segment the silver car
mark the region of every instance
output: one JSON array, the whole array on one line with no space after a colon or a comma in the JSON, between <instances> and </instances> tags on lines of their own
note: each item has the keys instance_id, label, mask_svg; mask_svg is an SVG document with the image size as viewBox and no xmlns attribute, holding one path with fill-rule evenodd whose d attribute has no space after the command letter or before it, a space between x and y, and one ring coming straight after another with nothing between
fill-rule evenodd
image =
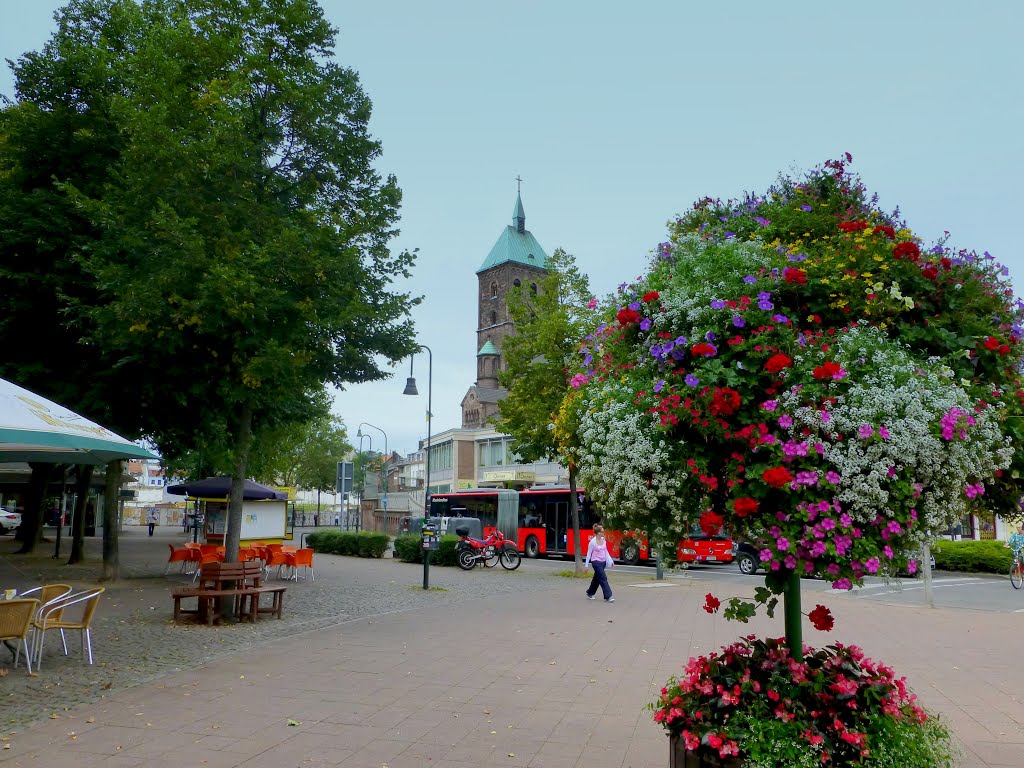
<instances>
[{"instance_id":1,"label":"silver car","mask_svg":"<svg viewBox=\"0 0 1024 768\"><path fill-rule=\"evenodd\" d=\"M0 507L0 533L6 534L14 531L21 525L22 519L22 515L16 512L12 512Z\"/></svg>"}]
</instances>

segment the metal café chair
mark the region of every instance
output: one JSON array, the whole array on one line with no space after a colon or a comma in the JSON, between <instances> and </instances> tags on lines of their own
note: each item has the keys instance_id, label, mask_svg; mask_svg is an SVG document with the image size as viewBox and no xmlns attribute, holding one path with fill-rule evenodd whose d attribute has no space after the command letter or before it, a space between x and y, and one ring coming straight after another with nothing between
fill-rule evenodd
<instances>
[{"instance_id":1,"label":"metal caf\u00e9 chair","mask_svg":"<svg viewBox=\"0 0 1024 768\"><path fill-rule=\"evenodd\" d=\"M46 631L54 629L60 630L63 641L65 629L80 630L83 656L89 665L93 664L91 633L91 625L99 600L106 588L98 587L69 594L50 603L40 609L36 620L35 655L37 670L41 667L41 660ZM76 605L81 606L81 616L76 620L67 618L63 612L68 608ZM64 645L65 655L69 655L65 640Z\"/></svg>"},{"instance_id":2,"label":"metal caf\u00e9 chair","mask_svg":"<svg viewBox=\"0 0 1024 768\"><path fill-rule=\"evenodd\" d=\"M29 674L32 674L32 657L28 639L32 626L33 620L39 605L39 600L31 598L13 598L5 600L0 600L0 640L9 640L20 641L22 645L16 645L14 667L17 667L22 647L24 647L26 662Z\"/></svg>"}]
</instances>

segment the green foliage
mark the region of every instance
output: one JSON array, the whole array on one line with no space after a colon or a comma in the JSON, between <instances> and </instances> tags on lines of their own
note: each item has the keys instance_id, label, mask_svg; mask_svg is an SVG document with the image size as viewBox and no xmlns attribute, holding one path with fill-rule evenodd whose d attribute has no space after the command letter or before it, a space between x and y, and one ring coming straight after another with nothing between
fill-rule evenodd
<instances>
[{"instance_id":1,"label":"green foliage","mask_svg":"<svg viewBox=\"0 0 1024 768\"><path fill-rule=\"evenodd\" d=\"M395 557L409 563L423 563L422 538L420 534L408 533L396 537L394 543ZM455 567L457 563L455 548L460 539L457 535L447 535L442 536L437 550L431 552L430 564L434 565Z\"/></svg>"},{"instance_id":2,"label":"green foliage","mask_svg":"<svg viewBox=\"0 0 1024 768\"><path fill-rule=\"evenodd\" d=\"M1000 574L1008 574L1012 563L1012 552L1001 541L957 541L937 540L932 544L931 551L935 558L936 568L942 570L969 572L984 572Z\"/></svg>"},{"instance_id":3,"label":"green foliage","mask_svg":"<svg viewBox=\"0 0 1024 768\"><path fill-rule=\"evenodd\" d=\"M499 374L499 382L508 389L508 395L499 404L499 418L495 428L515 438L515 450L525 461L558 460L561 456L552 427L568 387L566 370L586 332L588 311L585 305L591 297L587 277L576 268L574 256L557 248L547 263L547 272L539 283L537 294L522 288L509 293L509 310L517 332L502 341L502 353L506 366Z\"/></svg>"},{"instance_id":4,"label":"green foliage","mask_svg":"<svg viewBox=\"0 0 1024 768\"><path fill-rule=\"evenodd\" d=\"M382 558L388 546L389 538L387 534L367 531L349 531L327 530L313 533L307 537L308 545L317 552L369 558Z\"/></svg>"}]
</instances>

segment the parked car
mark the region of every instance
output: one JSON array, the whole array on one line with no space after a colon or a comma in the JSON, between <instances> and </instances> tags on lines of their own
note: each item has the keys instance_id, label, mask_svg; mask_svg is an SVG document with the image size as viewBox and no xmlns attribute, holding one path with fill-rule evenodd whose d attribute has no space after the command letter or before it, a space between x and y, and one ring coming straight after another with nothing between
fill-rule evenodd
<instances>
[{"instance_id":1,"label":"parked car","mask_svg":"<svg viewBox=\"0 0 1024 768\"><path fill-rule=\"evenodd\" d=\"M741 541L736 543L735 559L739 568L740 572L746 575L756 575L758 570L761 565L760 556L760 550L749 542Z\"/></svg>"},{"instance_id":2,"label":"parked car","mask_svg":"<svg viewBox=\"0 0 1024 768\"><path fill-rule=\"evenodd\" d=\"M20 526L22 521L22 517L21 513L13 512L0 508L0 530L4 534L12 532Z\"/></svg>"},{"instance_id":3,"label":"parked car","mask_svg":"<svg viewBox=\"0 0 1024 768\"><path fill-rule=\"evenodd\" d=\"M732 539L725 535L717 535L711 536L701 533L692 533L689 537L680 541L677 550L677 561L683 563L701 563L712 562L731 563L734 557L734 547Z\"/></svg>"}]
</instances>

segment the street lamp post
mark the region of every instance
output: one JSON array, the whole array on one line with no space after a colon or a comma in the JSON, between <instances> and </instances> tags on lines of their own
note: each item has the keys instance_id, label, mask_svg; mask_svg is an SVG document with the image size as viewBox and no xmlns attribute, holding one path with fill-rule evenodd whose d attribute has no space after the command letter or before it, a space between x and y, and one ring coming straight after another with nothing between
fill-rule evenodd
<instances>
[{"instance_id":1,"label":"street lamp post","mask_svg":"<svg viewBox=\"0 0 1024 768\"><path fill-rule=\"evenodd\" d=\"M383 478L383 495L381 500L385 514L385 526L386 524L387 502L388 485L387 480L387 465L390 458L390 454L388 450L388 438L386 432L382 429L366 422L361 422L357 431L357 437L361 435L361 426L368 426L378 431L384 436L385 446L385 456L381 467L381 471Z\"/></svg>"},{"instance_id":2,"label":"street lamp post","mask_svg":"<svg viewBox=\"0 0 1024 768\"><path fill-rule=\"evenodd\" d=\"M428 351L428 396L427 419L427 433L424 486L424 526L429 518L429 498L431 427L432 415L431 411L432 403L432 351L426 345L420 345L420 349ZM410 373L403 395L418 395L415 379L413 375L413 357L410 356ZM429 571L430 549L425 549L424 556L423 590L429 589Z\"/></svg>"},{"instance_id":3,"label":"street lamp post","mask_svg":"<svg viewBox=\"0 0 1024 768\"><path fill-rule=\"evenodd\" d=\"M357 531L360 530L363 497L365 493L365 475L366 459L360 460L360 466L362 477L360 486L360 490L356 528ZM359 456L362 457L362 441L364 437L368 440L369 448L369 452L372 453L372 436L362 434L357 429L357 437L359 441Z\"/></svg>"}]
</instances>

